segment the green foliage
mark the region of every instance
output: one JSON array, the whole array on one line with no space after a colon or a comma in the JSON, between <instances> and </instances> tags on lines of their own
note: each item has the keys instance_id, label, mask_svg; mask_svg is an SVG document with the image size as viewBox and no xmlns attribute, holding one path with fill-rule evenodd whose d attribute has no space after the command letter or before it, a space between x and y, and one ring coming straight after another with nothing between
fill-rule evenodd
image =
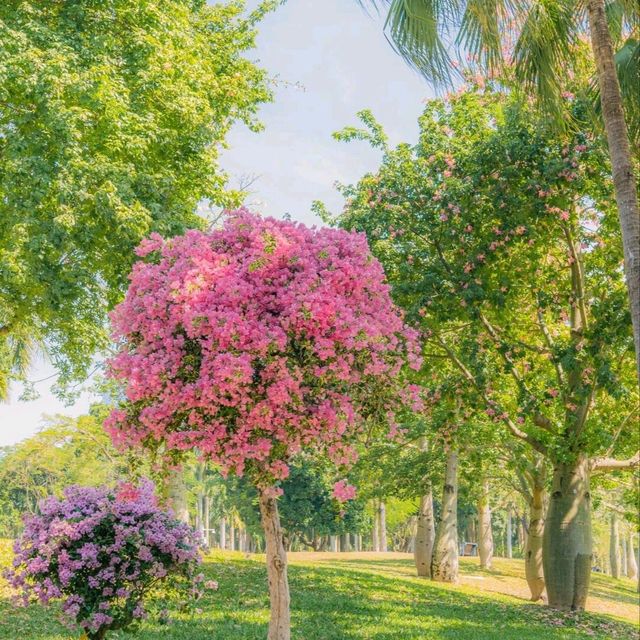
<instances>
[{"instance_id":1,"label":"green foliage","mask_svg":"<svg viewBox=\"0 0 640 640\"><path fill-rule=\"evenodd\" d=\"M244 56L254 45L256 23L274 3L263 2L253 14L244 15L242 2L235 1L212 5L194 0L35 2L9 0L0 6L0 394L5 393L9 379L23 377L29 349L43 342L60 375L60 386L84 375L94 353L106 345L105 313L120 299L134 257L133 248L153 230L169 237L206 223L195 211L201 200L224 206L235 204L239 194L225 191L225 175L218 166L218 155L231 125L238 120L257 130L256 112L259 105L271 98L265 73Z\"/></svg>"},{"instance_id":2,"label":"green foliage","mask_svg":"<svg viewBox=\"0 0 640 640\"><path fill-rule=\"evenodd\" d=\"M579 450L594 455L615 448L630 455L633 441L626 416L637 407L630 326L621 263L621 246L606 158L585 123L582 132L561 136L546 127L516 95L507 96L470 87L445 100L431 100L420 120L420 139L416 145L403 144L385 153L379 170L342 189L347 201L340 225L366 232L373 250L384 265L396 299L422 329L427 357L426 384L442 398L456 397L468 422L480 408L492 422L505 424L511 432L556 460L576 455ZM568 117L584 120L586 109L578 100L568 104Z\"/></svg>"}]
</instances>

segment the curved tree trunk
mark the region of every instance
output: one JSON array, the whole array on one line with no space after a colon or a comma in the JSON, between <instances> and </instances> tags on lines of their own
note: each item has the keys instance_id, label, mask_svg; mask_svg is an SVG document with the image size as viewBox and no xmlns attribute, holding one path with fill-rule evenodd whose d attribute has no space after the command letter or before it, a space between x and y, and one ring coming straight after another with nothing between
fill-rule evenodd
<instances>
[{"instance_id":1,"label":"curved tree trunk","mask_svg":"<svg viewBox=\"0 0 640 640\"><path fill-rule=\"evenodd\" d=\"M524 554L525 560L525 575L531 594L531 600L535 602L541 598L545 588L543 562L544 505L544 487L536 484L532 488L530 510L529 532L526 538Z\"/></svg>"},{"instance_id":2,"label":"curved tree trunk","mask_svg":"<svg viewBox=\"0 0 640 640\"><path fill-rule=\"evenodd\" d=\"M609 552L611 572L612 577L617 579L621 578L620 540L618 519L616 513L612 511L610 522L610 545Z\"/></svg>"},{"instance_id":3,"label":"curved tree trunk","mask_svg":"<svg viewBox=\"0 0 640 640\"><path fill-rule=\"evenodd\" d=\"M167 485L167 502L174 514L175 518L189 525L189 515L187 499L187 489L184 477L184 473L182 469L170 470L166 481Z\"/></svg>"},{"instance_id":4,"label":"curved tree trunk","mask_svg":"<svg viewBox=\"0 0 640 640\"><path fill-rule=\"evenodd\" d=\"M602 110L612 167L614 185L623 241L625 272L630 301L638 374L640 378L640 214L638 204L637 187L634 176L628 133L614 58L614 51L606 17L605 0L588 0L586 4L588 13L593 53L597 68Z\"/></svg>"},{"instance_id":5,"label":"curved tree trunk","mask_svg":"<svg viewBox=\"0 0 640 640\"><path fill-rule=\"evenodd\" d=\"M487 479L483 479L480 497L478 503L479 539L478 546L481 568L491 569L494 548L492 530L491 511L489 501L489 485Z\"/></svg>"},{"instance_id":6,"label":"curved tree trunk","mask_svg":"<svg viewBox=\"0 0 640 640\"><path fill-rule=\"evenodd\" d=\"M431 577L431 561L435 536L435 526L433 504L433 493L430 485L428 491L421 497L420 507L417 519L417 525L414 549L414 558L418 576Z\"/></svg>"},{"instance_id":7,"label":"curved tree trunk","mask_svg":"<svg viewBox=\"0 0 640 640\"><path fill-rule=\"evenodd\" d=\"M457 468L457 452L451 450L447 456L444 488L443 489L442 512L438 525L433 550L431 568L431 576L433 580L445 582L454 582L458 581L459 554L457 528L457 493L458 489Z\"/></svg>"},{"instance_id":8,"label":"curved tree trunk","mask_svg":"<svg viewBox=\"0 0 640 640\"><path fill-rule=\"evenodd\" d=\"M638 568L635 555L634 544L634 536L633 532L631 532L628 539L627 560L627 576L632 580L637 580L638 576Z\"/></svg>"},{"instance_id":9,"label":"curved tree trunk","mask_svg":"<svg viewBox=\"0 0 640 640\"><path fill-rule=\"evenodd\" d=\"M549 605L554 608L565 610L584 610L589 588L592 557L591 511L589 483L589 468L587 458L582 455L574 465L558 464L554 469L552 491L543 536L543 565Z\"/></svg>"},{"instance_id":10,"label":"curved tree trunk","mask_svg":"<svg viewBox=\"0 0 640 640\"><path fill-rule=\"evenodd\" d=\"M267 570L271 609L271 613L268 636L268 640L290 640L290 601L287 571L287 559L276 499L263 490L259 491L259 501L261 516L265 537Z\"/></svg>"}]
</instances>

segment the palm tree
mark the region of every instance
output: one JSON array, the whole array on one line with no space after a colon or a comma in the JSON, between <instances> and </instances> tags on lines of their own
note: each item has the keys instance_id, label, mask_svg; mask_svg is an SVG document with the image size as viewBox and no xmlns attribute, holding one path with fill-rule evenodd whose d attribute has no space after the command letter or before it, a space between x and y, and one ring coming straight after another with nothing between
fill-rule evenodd
<instances>
[{"instance_id":1,"label":"palm tree","mask_svg":"<svg viewBox=\"0 0 640 640\"><path fill-rule=\"evenodd\" d=\"M408 63L436 85L450 85L459 67L454 57L472 60L475 67L486 72L499 72L507 59L512 62L516 78L526 90L536 94L546 107L558 115L564 80L572 62L572 47L580 37L589 36L597 71L597 84L612 168L615 193L623 239L625 273L629 294L638 372L640 377L640 218L637 188L621 87L628 88L626 107L638 154L640 63L640 4L633 0L369 0L369 4L388 10L384 29L394 48ZM618 48L618 56L614 55L614 43Z\"/></svg>"}]
</instances>

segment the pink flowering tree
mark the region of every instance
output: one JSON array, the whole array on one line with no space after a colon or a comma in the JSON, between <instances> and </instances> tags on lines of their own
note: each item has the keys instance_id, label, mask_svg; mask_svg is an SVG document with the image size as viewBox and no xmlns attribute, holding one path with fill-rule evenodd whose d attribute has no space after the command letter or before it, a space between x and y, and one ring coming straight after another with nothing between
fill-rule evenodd
<instances>
[{"instance_id":1,"label":"pink flowering tree","mask_svg":"<svg viewBox=\"0 0 640 640\"><path fill-rule=\"evenodd\" d=\"M174 519L157 505L152 482L144 482L138 487L123 483L117 490L72 486L67 488L62 499L51 497L41 502L39 514L26 519L24 533L15 543L13 569L5 573L11 585L21 591L23 603L27 604L32 598L46 604L53 600L61 600L63 619L73 628L81 628L90 640L102 640L109 630L126 629L145 616L144 600L153 586L171 574L181 576L182 583L195 597L199 597L203 574L196 573L201 559L195 532L188 526Z\"/></svg>"},{"instance_id":2,"label":"pink flowering tree","mask_svg":"<svg viewBox=\"0 0 640 640\"><path fill-rule=\"evenodd\" d=\"M196 230L166 241L155 235L141 245L126 299L112 314L114 333L122 348L110 363L111 375L125 385L127 402L113 412L106 424L117 444L142 446L175 455L196 448L204 457L218 464L223 473L246 474L257 488L265 537L271 605L270 640L290 638L287 564L277 506L278 484L289 474L288 461L303 450L325 454L341 468L356 460L354 443L359 433L375 424L393 424L394 412L407 398L400 390L405 362L420 366L413 332L405 326L402 315L392 303L381 265L371 255L364 235L331 229L311 229L296 223L258 217L243 209L230 213L223 227L208 234ZM354 490L338 482L335 497L352 498Z\"/></svg>"}]
</instances>

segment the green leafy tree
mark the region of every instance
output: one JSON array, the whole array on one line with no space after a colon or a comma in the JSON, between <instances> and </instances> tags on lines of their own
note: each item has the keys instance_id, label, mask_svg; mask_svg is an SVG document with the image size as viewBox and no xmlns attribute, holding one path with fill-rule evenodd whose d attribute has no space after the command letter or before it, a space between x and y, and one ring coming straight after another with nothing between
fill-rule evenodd
<instances>
[{"instance_id":1,"label":"green leafy tree","mask_svg":"<svg viewBox=\"0 0 640 640\"><path fill-rule=\"evenodd\" d=\"M85 375L94 352L106 346L105 313L120 299L139 241L154 230L168 237L207 223L196 211L200 200L224 206L236 203L238 194L225 191L225 175L218 166L219 152L233 123L239 121L257 130L257 106L271 98L265 72L244 56L254 45L256 23L274 3L266 2L247 17L241 1L209 5L203 0L168 0L133 2L128 0L39 2L9 0L0 6L0 396L5 395L11 379L23 377L33 348L43 344L61 375L60 384Z\"/></svg>"},{"instance_id":2,"label":"green leafy tree","mask_svg":"<svg viewBox=\"0 0 640 640\"><path fill-rule=\"evenodd\" d=\"M592 472L622 469L639 464L628 413L636 425L638 400L617 222L605 157L589 132L561 135L544 127L526 103L489 91L469 89L446 100L430 101L421 119L419 143L390 149L374 127L364 131L346 130L340 138L371 137L386 149L378 172L365 176L357 185L343 188L348 202L339 224L366 232L374 252L383 262L397 301L407 309L409 317L422 324L426 352L450 359L488 416L554 464L552 494L544 534L545 575L550 604L563 608L583 609L588 589L591 550L589 478ZM570 117L581 118L581 105L576 102Z\"/></svg>"},{"instance_id":3,"label":"green leafy tree","mask_svg":"<svg viewBox=\"0 0 640 640\"><path fill-rule=\"evenodd\" d=\"M525 90L537 96L558 121L565 122L562 100L570 88L568 84L581 56L576 54L576 43L583 39L590 39L602 114L607 138L624 250L625 269L634 333L637 372L640 377L640 218L636 180L626 120L631 121L634 137L640 130L640 112L638 108L638 84L640 79L640 6L636 0L556 0L521 2L498 0L371 0L372 5L388 8L385 28L393 45L409 64L438 85L450 84L455 71L470 67L486 74L504 76L506 67L512 68L514 77ZM628 90L625 112L621 86ZM639 139L633 137L637 153Z\"/></svg>"}]
</instances>

